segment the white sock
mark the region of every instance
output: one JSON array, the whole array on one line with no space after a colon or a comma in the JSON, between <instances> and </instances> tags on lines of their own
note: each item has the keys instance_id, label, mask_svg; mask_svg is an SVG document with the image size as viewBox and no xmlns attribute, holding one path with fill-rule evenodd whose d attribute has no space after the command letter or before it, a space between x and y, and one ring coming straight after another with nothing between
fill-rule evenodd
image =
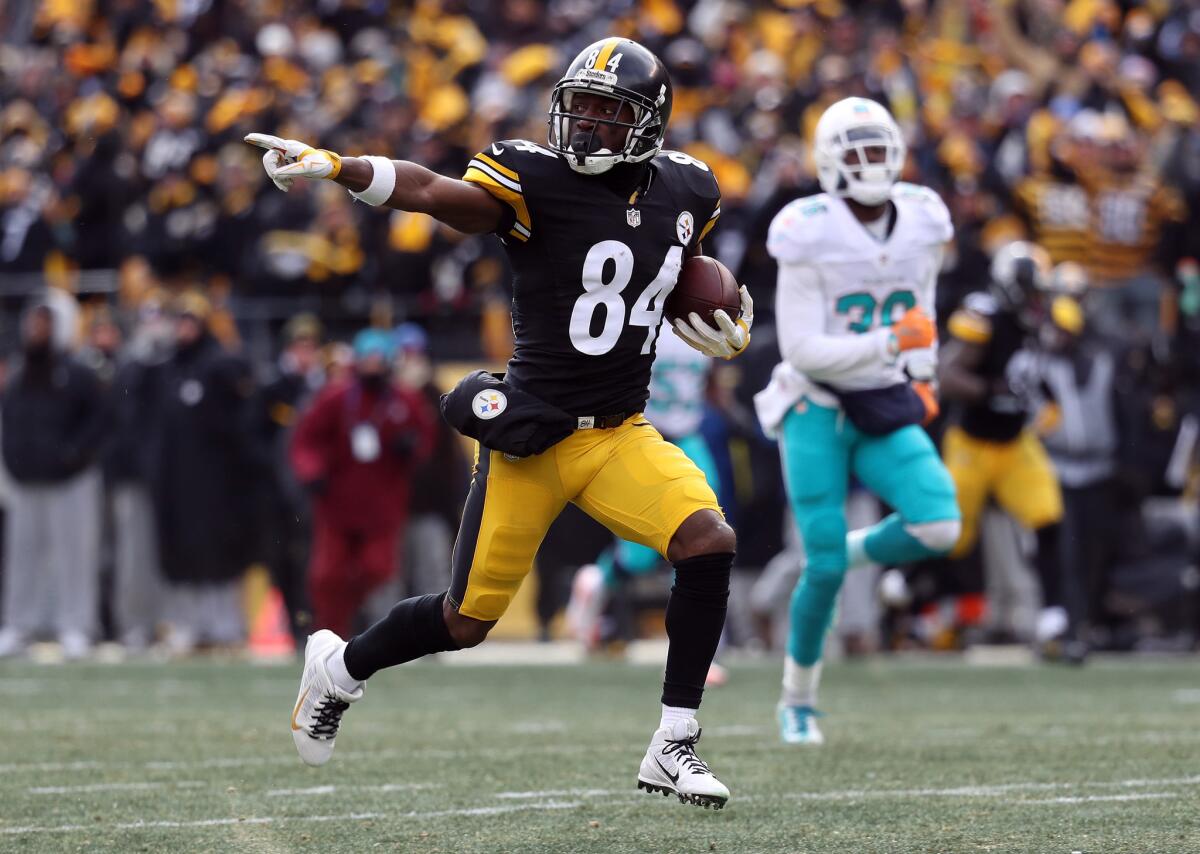
<instances>
[{"instance_id":1,"label":"white sock","mask_svg":"<svg viewBox=\"0 0 1200 854\"><path fill-rule=\"evenodd\" d=\"M865 541L870 528L864 528L851 531L847 534L846 543L848 569L855 569L864 567L874 563L866 551Z\"/></svg>"},{"instance_id":2,"label":"white sock","mask_svg":"<svg viewBox=\"0 0 1200 854\"><path fill-rule=\"evenodd\" d=\"M360 681L353 679L348 672L344 661L343 654L346 648L346 644L342 644L341 648L329 656L326 662L326 666L329 674L336 686L347 693L353 693L362 685Z\"/></svg>"},{"instance_id":3,"label":"white sock","mask_svg":"<svg viewBox=\"0 0 1200 854\"><path fill-rule=\"evenodd\" d=\"M660 724L659 729L671 727L679 720L693 719L696 715L696 709L663 705L661 715Z\"/></svg>"},{"instance_id":4,"label":"white sock","mask_svg":"<svg viewBox=\"0 0 1200 854\"><path fill-rule=\"evenodd\" d=\"M823 662L819 661L810 667L801 666L790 655L786 655L782 685L781 702L785 705L794 705L815 707L817 699L817 692Z\"/></svg>"}]
</instances>

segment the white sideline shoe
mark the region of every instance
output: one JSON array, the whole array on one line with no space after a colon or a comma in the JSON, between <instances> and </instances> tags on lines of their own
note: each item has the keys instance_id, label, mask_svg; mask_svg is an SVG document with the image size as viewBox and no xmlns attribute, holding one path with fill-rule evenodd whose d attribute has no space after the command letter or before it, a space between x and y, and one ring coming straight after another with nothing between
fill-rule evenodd
<instances>
[{"instance_id":1,"label":"white sideline shoe","mask_svg":"<svg viewBox=\"0 0 1200 854\"><path fill-rule=\"evenodd\" d=\"M24 654L28 647L28 637L23 633L13 628L6 628L0 631L0 659L20 656Z\"/></svg>"},{"instance_id":2,"label":"white sideline shoe","mask_svg":"<svg viewBox=\"0 0 1200 854\"><path fill-rule=\"evenodd\" d=\"M351 703L362 698L363 686L351 694L336 686L328 671L327 664L329 657L343 648L347 644L332 631L322 630L309 636L306 644L304 669L297 701L291 717L291 729L294 742L301 759L310 766L321 766L330 760L343 713Z\"/></svg>"},{"instance_id":3,"label":"white sideline shoe","mask_svg":"<svg viewBox=\"0 0 1200 854\"><path fill-rule=\"evenodd\" d=\"M701 729L694 718L675 721L674 726L661 728L655 732L639 769L638 788L650 792L661 792L664 796L675 794L681 802L719 809L723 808L729 797L729 789L717 779L709 768L695 753L695 746L700 737Z\"/></svg>"},{"instance_id":4,"label":"white sideline shoe","mask_svg":"<svg viewBox=\"0 0 1200 854\"><path fill-rule=\"evenodd\" d=\"M63 632L59 639L63 657L67 661L79 661L88 657L92 650L92 645L88 636L82 632L74 631Z\"/></svg>"}]
</instances>

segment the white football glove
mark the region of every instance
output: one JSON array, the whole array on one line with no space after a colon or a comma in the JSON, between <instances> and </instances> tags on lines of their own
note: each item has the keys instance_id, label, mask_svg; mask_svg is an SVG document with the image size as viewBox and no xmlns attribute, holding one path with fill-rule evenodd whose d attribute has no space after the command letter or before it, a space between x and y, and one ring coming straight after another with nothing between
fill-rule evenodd
<instances>
[{"instance_id":1,"label":"white football glove","mask_svg":"<svg viewBox=\"0 0 1200 854\"><path fill-rule=\"evenodd\" d=\"M267 149L263 162L266 173L280 190L287 192L291 187L295 177L333 180L341 171L341 157L333 152L315 148L302 141L281 138L270 134L252 133L243 138L246 142Z\"/></svg>"},{"instance_id":2,"label":"white football glove","mask_svg":"<svg viewBox=\"0 0 1200 854\"><path fill-rule=\"evenodd\" d=\"M739 288L741 304L739 318L733 321L725 310L718 310L713 313L713 319L719 327L715 329L706 323L694 312L690 313L687 321L677 317L673 325L674 333L697 351L714 358L731 359L745 349L750 340L750 331L753 321L753 302L746 286Z\"/></svg>"}]
</instances>

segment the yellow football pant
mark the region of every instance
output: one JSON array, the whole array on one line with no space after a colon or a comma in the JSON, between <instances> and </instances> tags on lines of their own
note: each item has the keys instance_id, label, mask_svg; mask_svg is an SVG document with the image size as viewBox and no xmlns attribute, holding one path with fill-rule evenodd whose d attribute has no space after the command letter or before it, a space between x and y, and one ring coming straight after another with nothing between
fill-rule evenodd
<instances>
[{"instance_id":1,"label":"yellow football pant","mask_svg":"<svg viewBox=\"0 0 1200 854\"><path fill-rule=\"evenodd\" d=\"M579 430L542 454L522 459L509 458L497 451L478 448L475 469L454 554L449 600L462 615L485 621L497 620L505 611L533 564L533 559L549 527L570 500L620 538L649 546L664 556L677 528L692 514L705 508L721 512L717 499L699 468L676 446L666 441L642 414L636 414L616 428Z\"/></svg>"},{"instance_id":2,"label":"yellow football pant","mask_svg":"<svg viewBox=\"0 0 1200 854\"><path fill-rule=\"evenodd\" d=\"M962 520L962 534L950 556L961 557L970 551L977 539L981 515L989 498L993 497L999 506L1025 527L1035 530L1061 520L1063 511L1060 487L1052 465L1041 443L1031 431L1025 429L1013 440L1006 442L989 441L973 437L957 426L947 429L943 444L943 458L955 484Z\"/></svg>"}]
</instances>

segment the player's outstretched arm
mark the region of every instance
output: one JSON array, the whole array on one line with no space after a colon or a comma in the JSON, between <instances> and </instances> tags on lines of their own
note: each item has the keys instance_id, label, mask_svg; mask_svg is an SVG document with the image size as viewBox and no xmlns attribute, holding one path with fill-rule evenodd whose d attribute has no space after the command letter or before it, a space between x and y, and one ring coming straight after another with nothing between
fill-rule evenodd
<instances>
[{"instance_id":1,"label":"player's outstretched arm","mask_svg":"<svg viewBox=\"0 0 1200 854\"><path fill-rule=\"evenodd\" d=\"M263 160L265 171L280 190L288 191L296 177L332 180L346 187L355 197L368 204L427 214L466 234L493 232L501 223L504 211L501 203L478 185L440 175L416 163L379 157L344 158L332 151L317 149L302 141L285 139L267 134L251 133L244 140L265 149Z\"/></svg>"}]
</instances>

